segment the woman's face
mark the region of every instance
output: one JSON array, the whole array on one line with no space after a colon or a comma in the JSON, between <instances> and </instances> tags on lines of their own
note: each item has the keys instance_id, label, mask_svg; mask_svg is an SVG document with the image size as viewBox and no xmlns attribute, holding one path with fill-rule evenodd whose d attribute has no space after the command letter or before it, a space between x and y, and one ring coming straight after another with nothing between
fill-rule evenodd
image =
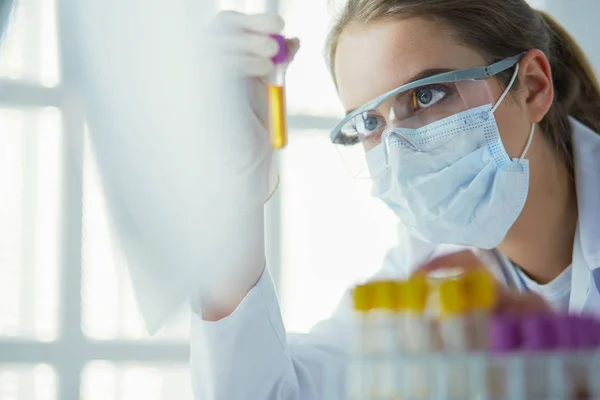
<instances>
[{"instance_id":1,"label":"woman's face","mask_svg":"<svg viewBox=\"0 0 600 400\"><path fill-rule=\"evenodd\" d=\"M446 71L485 66L487 63L478 52L457 42L447 28L421 18L411 18L375 22L367 25L350 24L340 36L335 56L335 72L340 98L345 109L349 111L386 92L423 77ZM376 115L368 121L371 126L376 126L375 119L379 119L388 126L399 123L390 120L390 108L397 110L391 117L401 119L397 114L403 114L406 128L415 128L434 121L438 114L445 116L455 109L456 113L485 104L496 103L504 90L496 79L491 78L477 84L464 84L453 99L441 89L434 88L418 93L411 100L411 95L396 108L395 100L390 100L374 111ZM505 99L495 113L505 148L511 157L519 157L524 149L531 127L526 111L519 102ZM372 146L365 140L366 149ZM457 107L459 101L463 108Z\"/></svg>"}]
</instances>

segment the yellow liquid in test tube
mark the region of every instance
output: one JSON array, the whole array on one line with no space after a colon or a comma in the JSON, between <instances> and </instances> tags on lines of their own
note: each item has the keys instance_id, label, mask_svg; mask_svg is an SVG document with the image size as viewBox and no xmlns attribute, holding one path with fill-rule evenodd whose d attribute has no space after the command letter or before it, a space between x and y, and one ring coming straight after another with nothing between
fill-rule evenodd
<instances>
[{"instance_id":1,"label":"yellow liquid in test tube","mask_svg":"<svg viewBox=\"0 0 600 400\"><path fill-rule=\"evenodd\" d=\"M285 77L288 61L288 56L287 43L284 37L278 34L273 34L269 36L277 42L279 49L278 53L272 58L274 65L273 69L267 79L267 91L269 119L270 141L273 149L281 149L287 145L286 107L285 106Z\"/></svg>"},{"instance_id":2,"label":"yellow liquid in test tube","mask_svg":"<svg viewBox=\"0 0 600 400\"><path fill-rule=\"evenodd\" d=\"M268 98L269 122L271 146L275 149L280 149L286 146L287 142L287 129L285 103L285 91L284 86L275 85L267 84Z\"/></svg>"}]
</instances>

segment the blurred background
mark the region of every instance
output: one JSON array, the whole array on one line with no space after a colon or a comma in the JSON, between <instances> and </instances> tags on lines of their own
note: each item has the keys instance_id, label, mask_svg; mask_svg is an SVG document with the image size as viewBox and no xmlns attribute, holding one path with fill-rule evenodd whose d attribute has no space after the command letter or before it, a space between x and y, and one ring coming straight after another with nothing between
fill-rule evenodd
<instances>
[{"instance_id":1,"label":"blurred background","mask_svg":"<svg viewBox=\"0 0 600 400\"><path fill-rule=\"evenodd\" d=\"M78 67L69 63L69 29L60 20L71 0L20 0L0 53L0 400L56 400L192 399L187 366L188 317L184 312L156 337L148 338L134 299L119 245L109 234L104 200L93 153L87 141L85 120L77 105L68 101L72 80L69 73ZM324 36L339 3L325 0L197 0L214 2L214 10L231 9L248 12L273 11L281 13L287 21L286 35L300 37L303 47L288 72L289 147L277 155L283 183L267 209L268 261L278 289L287 329L302 332L330 314L346 287L378 270L386 251L399 240L402 230L384 207L369 196L369 183L352 180L328 139L328 132L342 112L322 56ZM600 48L594 42L600 33L596 19L600 12L600 2L593 0L530 0L534 7L549 10L574 34L600 71ZM65 141L66 134L81 140L83 173L71 169Z\"/></svg>"}]
</instances>

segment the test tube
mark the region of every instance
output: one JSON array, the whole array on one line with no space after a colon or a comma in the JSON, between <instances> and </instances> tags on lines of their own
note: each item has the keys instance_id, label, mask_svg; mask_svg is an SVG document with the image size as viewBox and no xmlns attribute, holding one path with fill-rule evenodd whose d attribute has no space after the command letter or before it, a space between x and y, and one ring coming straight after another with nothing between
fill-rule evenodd
<instances>
[{"instance_id":1,"label":"test tube","mask_svg":"<svg viewBox=\"0 0 600 400\"><path fill-rule=\"evenodd\" d=\"M408 351L414 355L426 355L433 352L434 344L431 324L425 314L429 291L426 277L421 275L413 275L406 283L404 293L404 304L406 308L405 327L406 330ZM411 365L405 370L407 374L404 381L410 383L410 388L408 393L405 392L403 397L425 399L430 398L430 378L432 369L426 357L411 357Z\"/></svg>"},{"instance_id":2,"label":"test tube","mask_svg":"<svg viewBox=\"0 0 600 400\"><path fill-rule=\"evenodd\" d=\"M404 387L404 381L406 378L404 357L406 356L405 352L409 350L408 337L406 331L406 314L405 294L407 283L404 279L396 282L395 288L396 292L395 315L396 343L396 352L393 365L395 380L394 378L395 385L394 390L397 395L395 398L400 398Z\"/></svg>"},{"instance_id":3,"label":"test tube","mask_svg":"<svg viewBox=\"0 0 600 400\"><path fill-rule=\"evenodd\" d=\"M395 281L379 281L371 283L374 290L373 301L372 317L371 321L375 324L377 332L374 338L375 353L374 386L372 397L379 400L391 400L397 396L395 384L396 379L394 367L394 359L397 349L396 302L397 289Z\"/></svg>"},{"instance_id":4,"label":"test tube","mask_svg":"<svg viewBox=\"0 0 600 400\"><path fill-rule=\"evenodd\" d=\"M445 365L449 369L446 374L447 381L442 390L449 391L451 398L467 398L469 390L468 379L468 366L463 361L463 357L468 349L468 342L466 313L468 309L467 292L464 279L459 278L455 279L449 279L442 282L439 287L440 312L439 329L443 351L458 359L454 363ZM438 382L438 385L443 385L445 382Z\"/></svg>"},{"instance_id":5,"label":"test tube","mask_svg":"<svg viewBox=\"0 0 600 400\"><path fill-rule=\"evenodd\" d=\"M407 283L406 281L396 281L396 311L395 315L396 321L397 339L396 346L399 353L407 351L409 347L408 343L408 339L406 331L406 310L407 312L406 303L406 295L405 295Z\"/></svg>"},{"instance_id":6,"label":"test tube","mask_svg":"<svg viewBox=\"0 0 600 400\"><path fill-rule=\"evenodd\" d=\"M370 345L374 331L370 320L369 319L372 308L372 287L368 284L356 286L352 292L354 311L354 328L350 362L349 367L349 376L348 383L350 398L354 400L359 400L368 399L369 391L371 384L371 375L369 369L370 361L365 361L370 352Z\"/></svg>"},{"instance_id":7,"label":"test tube","mask_svg":"<svg viewBox=\"0 0 600 400\"><path fill-rule=\"evenodd\" d=\"M600 321L597 317L593 319L592 334L594 338L594 351L591 356L590 365L591 377L592 385L591 389L593 398L600 399Z\"/></svg>"},{"instance_id":8,"label":"test tube","mask_svg":"<svg viewBox=\"0 0 600 400\"><path fill-rule=\"evenodd\" d=\"M552 321L553 317L545 314L532 314L523 318L521 331L523 342L523 349L527 354L525 362L525 370L527 385L527 399L539 399L554 398L551 394L550 367L550 352L556 348L556 335ZM554 392L554 396L559 395Z\"/></svg>"},{"instance_id":9,"label":"test tube","mask_svg":"<svg viewBox=\"0 0 600 400\"><path fill-rule=\"evenodd\" d=\"M468 323L470 336L470 347L475 350L484 351L489 348L488 332L489 318L497 300L497 284L492 275L486 270L482 269L468 272L464 276L468 294L470 314L468 319Z\"/></svg>"},{"instance_id":10,"label":"test tube","mask_svg":"<svg viewBox=\"0 0 600 400\"><path fill-rule=\"evenodd\" d=\"M490 319L488 336L491 350L496 356L490 369L489 380L489 397L496 399L505 399L510 398L509 393L509 387L511 383L509 376L509 355L520 349L521 341L519 318L513 315L503 314L501 315L495 315Z\"/></svg>"},{"instance_id":11,"label":"test tube","mask_svg":"<svg viewBox=\"0 0 600 400\"><path fill-rule=\"evenodd\" d=\"M432 351L434 342L429 320L426 318L425 313L429 291L427 281L425 277L421 275L413 275L406 283L404 293L404 302L406 309L406 316L405 320L408 339L408 346L410 351L422 352L423 351L427 352Z\"/></svg>"},{"instance_id":12,"label":"test tube","mask_svg":"<svg viewBox=\"0 0 600 400\"><path fill-rule=\"evenodd\" d=\"M285 94L285 76L288 63L287 45L284 36L277 34L272 34L271 37L276 40L279 46L279 51L272 59L274 67L267 80L267 92L270 136L271 146L275 149L280 149L286 146L287 142L287 128L286 117Z\"/></svg>"},{"instance_id":13,"label":"test tube","mask_svg":"<svg viewBox=\"0 0 600 400\"><path fill-rule=\"evenodd\" d=\"M460 279L450 279L441 283L439 287L440 311L441 311L439 324L440 333L442 341L443 350L449 352L465 352L468 348L468 340L465 319L468 305L464 281Z\"/></svg>"},{"instance_id":14,"label":"test tube","mask_svg":"<svg viewBox=\"0 0 600 400\"><path fill-rule=\"evenodd\" d=\"M567 390L570 395L576 393L581 386L581 375L582 369L578 362L578 352L580 345L577 330L577 316L564 314L554 317L557 346L562 356L564 369L567 374Z\"/></svg>"},{"instance_id":15,"label":"test tube","mask_svg":"<svg viewBox=\"0 0 600 400\"><path fill-rule=\"evenodd\" d=\"M592 390L592 378L593 374L592 365L590 354L595 348L595 342L596 340L594 331L595 321L591 316L585 315L579 315L572 317L575 328L575 333L578 349L578 353L575 357L576 361L575 374L575 389L577 398L589 398L589 394Z\"/></svg>"}]
</instances>

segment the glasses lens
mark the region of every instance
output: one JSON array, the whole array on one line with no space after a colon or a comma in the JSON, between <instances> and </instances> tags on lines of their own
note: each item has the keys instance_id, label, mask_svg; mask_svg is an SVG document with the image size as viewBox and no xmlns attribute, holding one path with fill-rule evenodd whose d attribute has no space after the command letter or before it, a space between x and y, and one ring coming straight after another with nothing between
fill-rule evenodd
<instances>
[{"instance_id":1,"label":"glasses lens","mask_svg":"<svg viewBox=\"0 0 600 400\"><path fill-rule=\"evenodd\" d=\"M384 132L397 128L405 134L400 139L407 143L417 151L428 151L431 147L426 139L428 127L436 126L436 133L441 129L438 122L470 109L493 104L493 97L488 82L483 80L468 80L459 82L425 85L399 94L389 99L376 109L368 110L354 116L343 125L333 141L345 163L354 177L361 178L373 178L373 171L367 167L366 154L381 143ZM445 144L444 140L436 140L435 147ZM456 135L449 134L444 137L449 141ZM461 130L460 134L468 133L469 129Z\"/></svg>"}]
</instances>

